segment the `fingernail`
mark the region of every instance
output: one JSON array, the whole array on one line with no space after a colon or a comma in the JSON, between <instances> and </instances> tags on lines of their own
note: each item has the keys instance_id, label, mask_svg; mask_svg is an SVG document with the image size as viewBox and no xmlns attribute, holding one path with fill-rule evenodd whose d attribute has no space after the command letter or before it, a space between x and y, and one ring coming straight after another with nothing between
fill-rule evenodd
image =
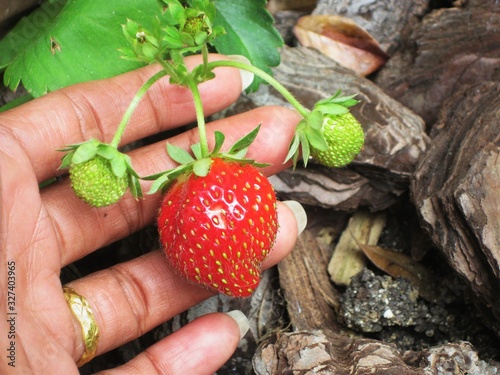
<instances>
[{"instance_id":1,"label":"fingernail","mask_svg":"<svg viewBox=\"0 0 500 375\"><path fill-rule=\"evenodd\" d=\"M292 211L294 215L297 222L298 228L298 232L299 236L302 233L305 228L307 224L307 216L306 212L303 207L299 202L290 200L286 201L282 202L285 203Z\"/></svg>"},{"instance_id":2,"label":"fingernail","mask_svg":"<svg viewBox=\"0 0 500 375\"><path fill-rule=\"evenodd\" d=\"M241 76L242 88L242 92L244 91L250 86L254 79L254 74L248 71L239 69L240 74ZM240 55L228 55L230 56L226 56L231 60L244 63L250 65L252 65L250 61L244 56Z\"/></svg>"},{"instance_id":3,"label":"fingernail","mask_svg":"<svg viewBox=\"0 0 500 375\"><path fill-rule=\"evenodd\" d=\"M238 326L240 331L240 340L243 338L248 331L250 327L250 324L247 318L241 311L237 310L233 310L226 313L228 315L232 318L234 319Z\"/></svg>"}]
</instances>

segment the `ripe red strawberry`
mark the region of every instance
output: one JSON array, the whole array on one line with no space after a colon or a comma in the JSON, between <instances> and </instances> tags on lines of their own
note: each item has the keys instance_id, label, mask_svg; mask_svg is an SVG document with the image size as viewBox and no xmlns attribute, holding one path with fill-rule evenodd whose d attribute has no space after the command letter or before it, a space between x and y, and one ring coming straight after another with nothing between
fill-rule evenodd
<instances>
[{"instance_id":1,"label":"ripe red strawberry","mask_svg":"<svg viewBox=\"0 0 500 375\"><path fill-rule=\"evenodd\" d=\"M260 265L267 257L276 239L277 224L276 198L271 183L252 165L214 158L207 176L201 177L192 172L179 176L164 196L158 217L158 226L161 240L170 263L191 281L204 285L230 296L243 297L251 295L259 284L261 273Z\"/></svg>"}]
</instances>

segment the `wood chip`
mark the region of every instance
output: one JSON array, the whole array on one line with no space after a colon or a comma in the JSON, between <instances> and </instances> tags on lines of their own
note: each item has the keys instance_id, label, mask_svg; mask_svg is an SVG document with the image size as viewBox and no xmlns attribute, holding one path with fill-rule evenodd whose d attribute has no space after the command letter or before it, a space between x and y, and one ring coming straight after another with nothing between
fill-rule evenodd
<instances>
[{"instance_id":1,"label":"wood chip","mask_svg":"<svg viewBox=\"0 0 500 375\"><path fill-rule=\"evenodd\" d=\"M385 225L386 218L384 213L371 213L363 209L358 211L353 215L341 236L336 246L332 257L328 266L328 271L333 282L338 285L349 285L351 277L359 273L365 267L367 260L361 249L359 248L358 243L370 245L376 245Z\"/></svg>"}]
</instances>

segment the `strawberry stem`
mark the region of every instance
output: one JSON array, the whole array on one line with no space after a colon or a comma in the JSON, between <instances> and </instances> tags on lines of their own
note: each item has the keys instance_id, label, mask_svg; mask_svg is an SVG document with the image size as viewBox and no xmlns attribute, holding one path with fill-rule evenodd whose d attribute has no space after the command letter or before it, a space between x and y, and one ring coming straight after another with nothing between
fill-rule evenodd
<instances>
[{"instance_id":1,"label":"strawberry stem","mask_svg":"<svg viewBox=\"0 0 500 375\"><path fill-rule=\"evenodd\" d=\"M205 67L205 70L208 70L208 55L209 53L208 49L207 44L203 44L202 49L203 66Z\"/></svg>"},{"instance_id":2,"label":"strawberry stem","mask_svg":"<svg viewBox=\"0 0 500 375\"><path fill-rule=\"evenodd\" d=\"M197 84L190 76L186 81L192 93L196 113L198 130L201 150L201 154L202 158L206 157L210 154L207 137L205 120L202 101L201 96Z\"/></svg>"},{"instance_id":3,"label":"strawberry stem","mask_svg":"<svg viewBox=\"0 0 500 375\"><path fill-rule=\"evenodd\" d=\"M118 148L121 138L130 119L142 98L153 84L161 78L168 74L165 70L162 69L146 81L140 89L136 93L124 114L115 134L110 144L113 148Z\"/></svg>"},{"instance_id":4,"label":"strawberry stem","mask_svg":"<svg viewBox=\"0 0 500 375\"><path fill-rule=\"evenodd\" d=\"M219 60L217 61L210 62L206 65L208 69L213 69L217 67L232 67L248 71L261 78L267 82L275 88L305 119L309 115L310 111L305 108L283 85L270 75L258 68L254 66L244 63L238 61L226 60Z\"/></svg>"}]
</instances>

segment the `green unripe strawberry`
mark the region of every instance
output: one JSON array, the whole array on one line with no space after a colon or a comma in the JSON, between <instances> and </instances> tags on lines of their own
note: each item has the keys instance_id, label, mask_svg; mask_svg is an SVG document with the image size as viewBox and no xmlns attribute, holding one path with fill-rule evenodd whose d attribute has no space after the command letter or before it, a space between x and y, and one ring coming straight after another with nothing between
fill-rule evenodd
<instances>
[{"instance_id":1,"label":"green unripe strawberry","mask_svg":"<svg viewBox=\"0 0 500 375\"><path fill-rule=\"evenodd\" d=\"M205 20L205 15L202 14L195 17L191 17L186 20L183 31L194 37L200 32L209 32L210 28L206 25Z\"/></svg>"},{"instance_id":2,"label":"green unripe strawberry","mask_svg":"<svg viewBox=\"0 0 500 375\"><path fill-rule=\"evenodd\" d=\"M72 165L69 170L69 174L72 188L77 196L88 204L94 207L104 207L116 203L124 194L128 187L128 183L126 175L119 177L116 176L111 167L110 161L98 155L87 161L77 164Z\"/></svg>"},{"instance_id":3,"label":"green unripe strawberry","mask_svg":"<svg viewBox=\"0 0 500 375\"><path fill-rule=\"evenodd\" d=\"M354 99L355 95L344 96L339 89L335 94L316 103L311 111L303 114L304 118L298 123L294 136L290 144L288 153L285 161L293 160L294 169L301 155L306 168L309 157L313 157L316 161L325 166L339 168L351 163L364 146L364 133L360 124L354 116L350 113L349 108L359 103Z\"/></svg>"},{"instance_id":4,"label":"green unripe strawberry","mask_svg":"<svg viewBox=\"0 0 500 375\"><path fill-rule=\"evenodd\" d=\"M90 140L85 142L77 144L69 145L59 151L67 152L62 159L61 169L69 169L69 174L72 188L77 196L91 206L96 207L103 207L116 203L125 193L129 188L133 197L138 198L142 197L142 191L139 182L139 177L132 167L130 157L117 150L114 146L100 142L96 140Z\"/></svg>"},{"instance_id":5,"label":"green unripe strawberry","mask_svg":"<svg viewBox=\"0 0 500 375\"><path fill-rule=\"evenodd\" d=\"M338 115L327 115L325 116L320 130L329 148L323 151L311 147L311 156L321 164L330 167L342 167L350 163L358 154L362 150L364 143L364 132L358 120L349 112Z\"/></svg>"}]
</instances>

